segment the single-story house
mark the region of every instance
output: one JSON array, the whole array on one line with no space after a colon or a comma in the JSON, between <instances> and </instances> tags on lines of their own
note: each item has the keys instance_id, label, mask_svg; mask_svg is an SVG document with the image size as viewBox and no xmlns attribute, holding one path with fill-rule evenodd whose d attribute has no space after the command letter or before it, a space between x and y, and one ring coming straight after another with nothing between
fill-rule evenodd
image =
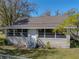
<instances>
[{"instance_id":1,"label":"single-story house","mask_svg":"<svg viewBox=\"0 0 79 59\"><path fill-rule=\"evenodd\" d=\"M54 48L52 47L56 48L54 47L59 48L70 48L70 35L68 34L64 34L61 32L62 33L58 32L53 32L53 29L58 25L64 21L68 16L41 16L39 17L30 17L29 19L26 17L20 18L16 21L14 25L9 26L5 27L2 27L2 29L4 29L6 34L7 40L8 40L12 43L16 45L21 44L25 45L25 47L30 48L28 47L33 48L35 48L37 44L38 45L41 47L43 47L49 42L51 47Z\"/></svg>"}]
</instances>

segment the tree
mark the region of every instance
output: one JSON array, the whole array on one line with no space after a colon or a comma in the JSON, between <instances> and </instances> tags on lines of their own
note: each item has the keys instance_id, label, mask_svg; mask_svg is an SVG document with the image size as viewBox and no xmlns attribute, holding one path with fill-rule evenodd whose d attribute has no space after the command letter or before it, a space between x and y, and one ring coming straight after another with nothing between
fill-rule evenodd
<instances>
[{"instance_id":1,"label":"tree","mask_svg":"<svg viewBox=\"0 0 79 59\"><path fill-rule=\"evenodd\" d=\"M18 19L18 18L23 17L27 17L28 19L31 15L30 14L35 11L35 4L33 4L29 2L27 1L29 0L0 0L0 20L2 24L2 26L9 26L14 24ZM24 42L20 40L18 40L20 41L16 40L17 43L18 41L17 46L14 42L14 46L15 44L17 47L24 46L25 42ZM12 40L12 39L11 38L11 40ZM13 43L13 42L12 41L12 43Z\"/></svg>"},{"instance_id":2,"label":"tree","mask_svg":"<svg viewBox=\"0 0 79 59\"><path fill-rule=\"evenodd\" d=\"M65 14L69 16L70 16L74 15L78 13L78 10L75 8L71 8L71 9L64 13Z\"/></svg>"},{"instance_id":3,"label":"tree","mask_svg":"<svg viewBox=\"0 0 79 59\"><path fill-rule=\"evenodd\" d=\"M56 16L62 16L62 12L59 10L56 11Z\"/></svg>"},{"instance_id":4,"label":"tree","mask_svg":"<svg viewBox=\"0 0 79 59\"><path fill-rule=\"evenodd\" d=\"M69 30L68 34L70 34L74 39L79 41L79 33L78 35L79 29L79 14L74 14L76 15L69 16L62 24L58 25L56 29L55 28L55 32L57 30L62 32L62 30L63 32L65 27L69 27L69 29L67 30ZM72 29L71 27L76 27Z\"/></svg>"},{"instance_id":5,"label":"tree","mask_svg":"<svg viewBox=\"0 0 79 59\"><path fill-rule=\"evenodd\" d=\"M51 16L51 11L49 9L45 11L42 16Z\"/></svg>"},{"instance_id":6,"label":"tree","mask_svg":"<svg viewBox=\"0 0 79 59\"><path fill-rule=\"evenodd\" d=\"M27 1L29 0L0 0L0 19L2 23L2 26L9 26L13 24L14 24L15 21L20 17L30 17L31 12L35 11L35 4L33 4L29 2Z\"/></svg>"}]
</instances>

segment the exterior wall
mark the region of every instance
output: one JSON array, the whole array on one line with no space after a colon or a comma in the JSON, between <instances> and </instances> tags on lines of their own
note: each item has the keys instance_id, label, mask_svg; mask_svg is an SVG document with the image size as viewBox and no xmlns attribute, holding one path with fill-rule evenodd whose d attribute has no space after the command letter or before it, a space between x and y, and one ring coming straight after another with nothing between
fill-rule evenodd
<instances>
[{"instance_id":1,"label":"exterior wall","mask_svg":"<svg viewBox=\"0 0 79 59\"><path fill-rule=\"evenodd\" d=\"M26 36L25 38L21 37L11 36L10 38L8 35L7 40L8 38L9 42L16 46L19 45L19 46L22 45L26 47L27 49L28 45L28 41L27 43L28 39Z\"/></svg>"},{"instance_id":2,"label":"exterior wall","mask_svg":"<svg viewBox=\"0 0 79 59\"><path fill-rule=\"evenodd\" d=\"M29 48L35 48L36 47L36 43L35 40L31 39L28 37L8 37L6 38L10 41L8 42L11 43L16 46L18 47Z\"/></svg>"},{"instance_id":3,"label":"exterior wall","mask_svg":"<svg viewBox=\"0 0 79 59\"><path fill-rule=\"evenodd\" d=\"M66 35L66 38L39 38L46 46L47 44L47 42L49 42L51 47L54 48L70 48L70 35Z\"/></svg>"},{"instance_id":4,"label":"exterior wall","mask_svg":"<svg viewBox=\"0 0 79 59\"><path fill-rule=\"evenodd\" d=\"M33 29L28 30L28 37L16 37L16 36L9 37L7 36L7 39L14 44L17 45L17 44L22 44L25 45L26 47L28 47L32 45L32 47L35 47L36 44L37 38L38 40L40 39L46 46L47 42L50 42L50 44L52 48L70 48L70 35L66 35L66 38L38 38L38 31ZM32 43L31 45L30 43ZM18 43L19 42L19 43ZM33 44L34 43L34 44ZM33 46L34 45L34 46Z\"/></svg>"},{"instance_id":5,"label":"exterior wall","mask_svg":"<svg viewBox=\"0 0 79 59\"><path fill-rule=\"evenodd\" d=\"M29 29L31 30L28 30L28 37L23 37L11 36L7 36L7 39L12 43L15 45L24 45L25 47L32 48L36 47L36 45L37 41L36 43L38 36L37 38L38 34L38 31L33 29Z\"/></svg>"}]
</instances>

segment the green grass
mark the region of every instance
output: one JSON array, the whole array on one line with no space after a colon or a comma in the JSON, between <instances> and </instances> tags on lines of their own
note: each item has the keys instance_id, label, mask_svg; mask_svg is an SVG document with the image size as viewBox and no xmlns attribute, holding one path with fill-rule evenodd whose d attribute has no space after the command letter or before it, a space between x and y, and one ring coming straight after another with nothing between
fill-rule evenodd
<instances>
[{"instance_id":1,"label":"green grass","mask_svg":"<svg viewBox=\"0 0 79 59\"><path fill-rule=\"evenodd\" d=\"M34 59L79 59L79 49L53 49L49 50L50 49L46 50L36 50L32 52L29 54L25 54L25 55L30 57Z\"/></svg>"},{"instance_id":2,"label":"green grass","mask_svg":"<svg viewBox=\"0 0 79 59\"><path fill-rule=\"evenodd\" d=\"M17 55L28 57L34 59L79 59L79 48L75 48L65 49L31 49L33 50L27 49L29 50L23 49L25 50L21 49L19 50L12 46L0 46L0 54L4 54ZM2 40L5 39L5 35L4 34L0 32L0 41L4 41ZM73 42L71 42L72 44L71 45L75 47L77 45L79 44L77 44L73 45Z\"/></svg>"},{"instance_id":3,"label":"green grass","mask_svg":"<svg viewBox=\"0 0 79 59\"><path fill-rule=\"evenodd\" d=\"M68 49L35 49L29 50L31 49L25 50L21 49L23 50L11 49L13 50L7 49L0 49L0 53L14 55L18 55L27 57L35 59L79 59L79 48L72 48Z\"/></svg>"}]
</instances>

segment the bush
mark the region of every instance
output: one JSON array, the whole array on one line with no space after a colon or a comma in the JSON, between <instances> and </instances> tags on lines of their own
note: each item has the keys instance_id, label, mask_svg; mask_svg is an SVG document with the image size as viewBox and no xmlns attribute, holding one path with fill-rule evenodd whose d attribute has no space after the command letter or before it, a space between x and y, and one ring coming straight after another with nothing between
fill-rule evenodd
<instances>
[{"instance_id":1,"label":"bush","mask_svg":"<svg viewBox=\"0 0 79 59\"><path fill-rule=\"evenodd\" d=\"M72 39L71 39L70 43L70 47L73 48L79 48L79 41Z\"/></svg>"},{"instance_id":2,"label":"bush","mask_svg":"<svg viewBox=\"0 0 79 59\"><path fill-rule=\"evenodd\" d=\"M5 43L5 39L0 38L0 45L4 45Z\"/></svg>"},{"instance_id":3,"label":"bush","mask_svg":"<svg viewBox=\"0 0 79 59\"><path fill-rule=\"evenodd\" d=\"M45 48L50 49L51 49L51 46L49 41L48 41L45 47Z\"/></svg>"}]
</instances>

